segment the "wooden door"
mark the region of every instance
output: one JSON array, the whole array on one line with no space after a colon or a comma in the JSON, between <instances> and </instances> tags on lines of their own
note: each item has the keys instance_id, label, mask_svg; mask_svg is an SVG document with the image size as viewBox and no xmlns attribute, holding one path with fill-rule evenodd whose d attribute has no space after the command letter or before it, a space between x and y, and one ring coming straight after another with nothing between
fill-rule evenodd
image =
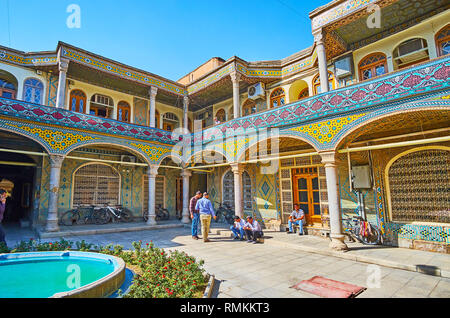
<instances>
[{"instance_id":1,"label":"wooden door","mask_svg":"<svg viewBox=\"0 0 450 318\"><path fill-rule=\"evenodd\" d=\"M300 207L305 213L306 221L308 225L321 224L320 200L319 191L319 186L317 168L313 167L311 168L304 168L294 169L293 178L294 204L298 203Z\"/></svg>"}]
</instances>

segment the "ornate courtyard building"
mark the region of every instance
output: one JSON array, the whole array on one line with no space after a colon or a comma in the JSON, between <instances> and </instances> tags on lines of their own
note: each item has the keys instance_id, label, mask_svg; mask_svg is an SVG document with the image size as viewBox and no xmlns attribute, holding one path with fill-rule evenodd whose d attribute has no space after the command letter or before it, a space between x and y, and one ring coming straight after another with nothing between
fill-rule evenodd
<instances>
[{"instance_id":1,"label":"ornate courtyard building","mask_svg":"<svg viewBox=\"0 0 450 318\"><path fill-rule=\"evenodd\" d=\"M216 208L221 204L229 205L240 216L252 215L266 227L284 232L295 203L306 213L306 234L329 237L331 248L346 251L347 219L360 214L381 230L384 244L450 253L450 23L449 3L441 0L336 0L310 13L314 43L309 47L281 60L249 62L235 56L228 59L213 58L176 82L62 42L52 51L27 53L0 46L0 187L11 193L6 222L15 222L52 232L59 231L58 218L65 210L84 205L122 205L131 211L136 221L146 218L148 224L157 224L155 209L165 207L173 218L189 224L188 202L196 191L208 191Z\"/></svg>"}]
</instances>

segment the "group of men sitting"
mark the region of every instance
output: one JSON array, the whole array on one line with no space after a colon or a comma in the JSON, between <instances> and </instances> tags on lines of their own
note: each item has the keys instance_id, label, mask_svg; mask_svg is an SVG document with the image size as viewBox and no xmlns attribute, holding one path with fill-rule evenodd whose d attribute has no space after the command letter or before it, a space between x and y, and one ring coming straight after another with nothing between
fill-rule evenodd
<instances>
[{"instance_id":1,"label":"group of men sitting","mask_svg":"<svg viewBox=\"0 0 450 318\"><path fill-rule=\"evenodd\" d=\"M255 244L258 243L258 239L263 237L263 232L261 227L259 223L250 216L247 217L247 221L245 221L238 216L234 216L234 224L230 228L235 237L233 238L236 240L241 240L241 241L245 240L245 236L247 238L247 242Z\"/></svg>"}]
</instances>

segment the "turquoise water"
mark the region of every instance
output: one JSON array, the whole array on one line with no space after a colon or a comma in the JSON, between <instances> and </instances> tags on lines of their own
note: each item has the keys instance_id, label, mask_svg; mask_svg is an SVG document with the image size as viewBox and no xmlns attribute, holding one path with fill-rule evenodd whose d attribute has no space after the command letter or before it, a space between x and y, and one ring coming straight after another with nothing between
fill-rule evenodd
<instances>
[{"instance_id":1,"label":"turquoise water","mask_svg":"<svg viewBox=\"0 0 450 318\"><path fill-rule=\"evenodd\" d=\"M90 259L72 256L68 257L62 257L58 256L49 258L43 257L36 257L32 258L0 260L0 298L45 298L53 296L56 293L69 291L87 285L108 275L114 271L114 266L109 260L99 259Z\"/></svg>"}]
</instances>

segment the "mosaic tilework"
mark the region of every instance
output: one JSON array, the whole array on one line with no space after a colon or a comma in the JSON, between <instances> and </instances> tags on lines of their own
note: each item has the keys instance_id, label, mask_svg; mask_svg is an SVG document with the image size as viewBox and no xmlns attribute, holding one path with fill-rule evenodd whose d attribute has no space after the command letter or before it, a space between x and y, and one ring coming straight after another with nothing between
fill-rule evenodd
<instances>
[{"instance_id":1,"label":"mosaic tilework","mask_svg":"<svg viewBox=\"0 0 450 318\"><path fill-rule=\"evenodd\" d=\"M450 227L446 226L414 225L416 224L386 223L386 229L387 235L390 239L395 238L413 240L419 240L435 242L450 244Z\"/></svg>"},{"instance_id":2,"label":"mosaic tilework","mask_svg":"<svg viewBox=\"0 0 450 318\"><path fill-rule=\"evenodd\" d=\"M323 117L351 111L356 112L371 107L381 106L389 102L403 104L410 98L416 95L426 93L430 94L448 88L450 84L449 80L450 58L449 56L402 71L376 78L371 81L361 83L310 97L297 102L272 109L259 113L232 120L204 131L200 134L194 134L194 139L202 139L206 143L213 139L211 131L220 131L225 135L230 131L241 129L245 132L270 127L280 127L290 125L294 126L307 121L318 120ZM417 99L424 100L424 95ZM443 104L440 106L449 106Z\"/></svg>"},{"instance_id":3,"label":"mosaic tilework","mask_svg":"<svg viewBox=\"0 0 450 318\"><path fill-rule=\"evenodd\" d=\"M56 98L58 82L58 77L57 77L52 74L50 74L48 79L48 83L47 102L47 106L50 106L55 107L56 105Z\"/></svg>"},{"instance_id":4,"label":"mosaic tilework","mask_svg":"<svg viewBox=\"0 0 450 318\"><path fill-rule=\"evenodd\" d=\"M172 148L168 147L160 146L151 146L134 142L128 142L128 144L140 150L145 153L152 162L160 162L162 156L172 151Z\"/></svg>"},{"instance_id":5,"label":"mosaic tilework","mask_svg":"<svg viewBox=\"0 0 450 318\"><path fill-rule=\"evenodd\" d=\"M213 74L198 82L189 86L188 85L187 92L189 94L193 94L210 85L218 81L224 77L228 75L234 70L234 66L233 64L229 64Z\"/></svg>"},{"instance_id":6,"label":"mosaic tilework","mask_svg":"<svg viewBox=\"0 0 450 318\"><path fill-rule=\"evenodd\" d=\"M10 52L4 50L0 52L0 61L4 61L15 64L23 66L36 66L53 65L57 64L57 59L56 54L42 55L35 56L31 57L26 57L26 55L20 55L16 53Z\"/></svg>"},{"instance_id":7,"label":"mosaic tilework","mask_svg":"<svg viewBox=\"0 0 450 318\"><path fill-rule=\"evenodd\" d=\"M312 29L315 30L323 26L339 19L368 5L379 0L349 0L331 9L326 11L312 19Z\"/></svg>"},{"instance_id":8,"label":"mosaic tilework","mask_svg":"<svg viewBox=\"0 0 450 318\"><path fill-rule=\"evenodd\" d=\"M43 129L36 127L32 127L28 125L22 125L8 124L7 125L15 128L29 133L29 135L34 136L44 141L49 147L51 149L56 152L62 152L71 146L85 141L97 139L88 135L75 134L67 132L60 131L53 129Z\"/></svg>"},{"instance_id":9,"label":"mosaic tilework","mask_svg":"<svg viewBox=\"0 0 450 318\"><path fill-rule=\"evenodd\" d=\"M320 143L325 145L330 143L334 138L339 131L346 125L351 123L357 119L362 117L366 115L365 113L344 117L322 122L312 124L293 128L289 130L296 132L300 132L311 136Z\"/></svg>"},{"instance_id":10,"label":"mosaic tilework","mask_svg":"<svg viewBox=\"0 0 450 318\"><path fill-rule=\"evenodd\" d=\"M159 88L177 94L177 95L184 96L186 92L182 86L142 73L113 64L109 62L108 63L96 58L88 56L82 53L75 50L62 47L62 55L63 57L94 68L119 76L123 78L158 87Z\"/></svg>"}]
</instances>

